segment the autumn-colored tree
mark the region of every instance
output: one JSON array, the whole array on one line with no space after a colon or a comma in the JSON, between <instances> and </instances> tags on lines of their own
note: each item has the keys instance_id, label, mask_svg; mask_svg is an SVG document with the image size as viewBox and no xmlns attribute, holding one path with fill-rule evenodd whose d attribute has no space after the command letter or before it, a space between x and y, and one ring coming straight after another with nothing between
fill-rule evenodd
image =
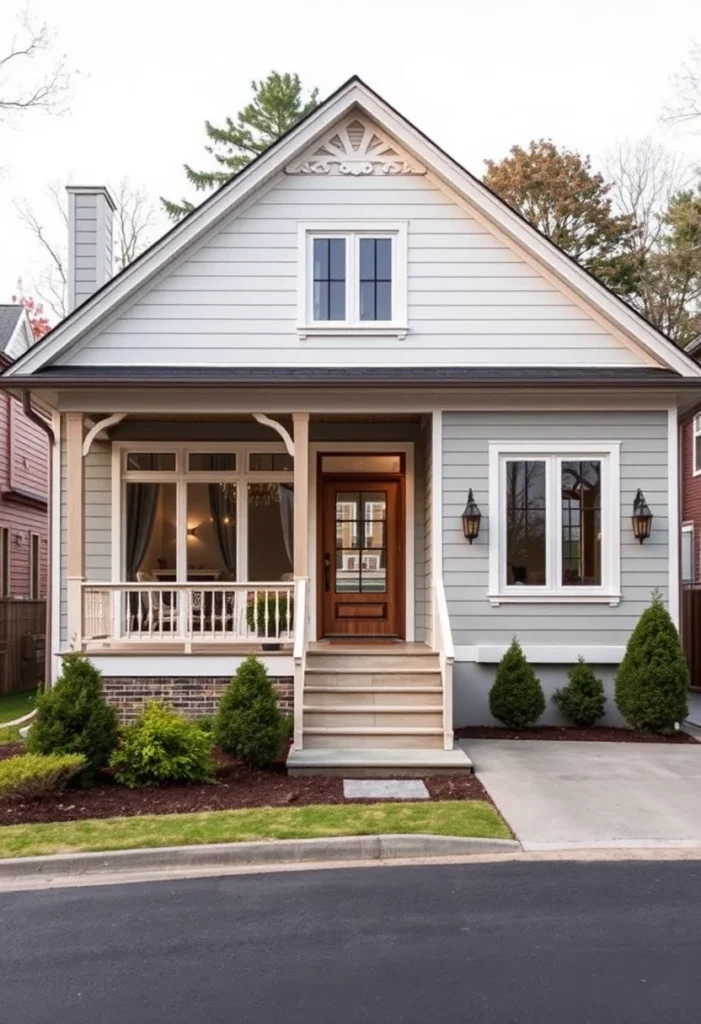
<instances>
[{"instance_id":1,"label":"autumn-colored tree","mask_svg":"<svg viewBox=\"0 0 701 1024\"><path fill-rule=\"evenodd\" d=\"M632 244L633 223L630 217L614 212L610 186L601 174L592 170L590 158L557 146L550 140L534 140L525 149L518 145L513 146L508 156L500 161L486 160L485 184L581 265L621 294L629 294L636 289L639 266Z\"/></svg>"},{"instance_id":2,"label":"autumn-colored tree","mask_svg":"<svg viewBox=\"0 0 701 1024\"><path fill-rule=\"evenodd\" d=\"M37 340L44 336L51 328L51 324L44 314L44 308L42 304L36 301L33 297L24 295L21 278L17 283L17 294L12 296L11 301L24 307L28 314L34 338Z\"/></svg>"},{"instance_id":3,"label":"autumn-colored tree","mask_svg":"<svg viewBox=\"0 0 701 1024\"><path fill-rule=\"evenodd\" d=\"M197 191L209 192L223 184L255 158L316 107L318 102L318 89L312 89L306 99L299 75L273 71L262 81L251 83L254 98L236 116L235 120L227 117L225 127L216 127L209 121L204 122L206 134L211 143L205 147L218 166L210 170L196 171L189 165L184 165L186 177ZM161 198L164 207L171 219L178 220L193 209L196 205L185 198L179 203Z\"/></svg>"}]
</instances>

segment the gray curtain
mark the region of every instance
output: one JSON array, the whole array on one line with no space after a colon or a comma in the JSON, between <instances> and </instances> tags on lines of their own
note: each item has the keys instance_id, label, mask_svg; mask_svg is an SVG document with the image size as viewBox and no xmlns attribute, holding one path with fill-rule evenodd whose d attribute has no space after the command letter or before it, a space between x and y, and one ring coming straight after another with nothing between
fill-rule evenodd
<instances>
[{"instance_id":1,"label":"gray curtain","mask_svg":"<svg viewBox=\"0 0 701 1024\"><path fill-rule=\"evenodd\" d=\"M214 524L216 538L226 577L230 580L235 580L236 576L236 492L234 484L221 485L216 483L208 485L208 489L210 510ZM213 469L219 468L216 464L216 454L213 458Z\"/></svg>"},{"instance_id":2,"label":"gray curtain","mask_svg":"<svg viewBox=\"0 0 701 1024\"><path fill-rule=\"evenodd\" d=\"M293 568L293 525L294 497L292 485L286 484L279 484L279 499L282 533L286 553L291 566Z\"/></svg>"},{"instance_id":3,"label":"gray curtain","mask_svg":"<svg viewBox=\"0 0 701 1024\"><path fill-rule=\"evenodd\" d=\"M148 483L128 483L127 488L126 544L126 561L127 579L133 582L148 549L152 536L159 495L160 485Z\"/></svg>"}]
</instances>

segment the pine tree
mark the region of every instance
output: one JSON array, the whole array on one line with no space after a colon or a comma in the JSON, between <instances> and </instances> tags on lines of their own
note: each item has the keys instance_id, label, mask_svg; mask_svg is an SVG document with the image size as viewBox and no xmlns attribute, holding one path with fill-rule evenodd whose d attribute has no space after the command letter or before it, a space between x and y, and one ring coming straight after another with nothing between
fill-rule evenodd
<instances>
[{"instance_id":1,"label":"pine tree","mask_svg":"<svg viewBox=\"0 0 701 1024\"><path fill-rule=\"evenodd\" d=\"M216 127L209 121L204 122L206 134L212 144L205 147L219 166L211 170L196 171L187 164L183 166L188 180L199 192L210 192L225 183L314 109L318 103L318 89L313 89L305 100L299 75L272 71L265 80L251 83L254 99L236 115L235 121L227 117L225 127ZM160 198L171 219L178 220L196 207L186 198L179 203Z\"/></svg>"},{"instance_id":2,"label":"pine tree","mask_svg":"<svg viewBox=\"0 0 701 1024\"><path fill-rule=\"evenodd\" d=\"M262 768L270 764L279 752L284 738L284 719L278 708L274 687L262 662L252 655L242 662L222 698L214 724L214 742L225 752L240 758L246 767L252 770Z\"/></svg>"},{"instance_id":3,"label":"pine tree","mask_svg":"<svg viewBox=\"0 0 701 1024\"><path fill-rule=\"evenodd\" d=\"M569 670L567 686L554 692L553 701L565 717L569 718L577 727L592 727L605 713L606 697L602 680L596 676L591 666L580 656L577 663Z\"/></svg>"},{"instance_id":4,"label":"pine tree","mask_svg":"<svg viewBox=\"0 0 701 1024\"><path fill-rule=\"evenodd\" d=\"M676 723L682 723L688 715L689 672L676 628L658 593L654 593L652 604L642 614L628 642L625 655L617 673L615 685L615 696L618 709L632 728L651 733L672 733Z\"/></svg>"}]
</instances>

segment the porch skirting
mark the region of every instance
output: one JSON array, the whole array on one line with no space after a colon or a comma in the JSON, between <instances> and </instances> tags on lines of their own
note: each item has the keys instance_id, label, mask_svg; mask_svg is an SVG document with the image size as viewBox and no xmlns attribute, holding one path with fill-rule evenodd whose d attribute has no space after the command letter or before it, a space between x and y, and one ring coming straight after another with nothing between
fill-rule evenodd
<instances>
[{"instance_id":1,"label":"porch skirting","mask_svg":"<svg viewBox=\"0 0 701 1024\"><path fill-rule=\"evenodd\" d=\"M155 677L142 676L133 678L123 677L103 677L103 687L106 698L115 707L122 722L134 721L149 700L156 699L169 702L184 716L192 719L215 714L224 691L231 681L231 677ZM280 710L287 715L292 715L294 708L294 680L289 677L276 677L271 679L277 693Z\"/></svg>"}]
</instances>

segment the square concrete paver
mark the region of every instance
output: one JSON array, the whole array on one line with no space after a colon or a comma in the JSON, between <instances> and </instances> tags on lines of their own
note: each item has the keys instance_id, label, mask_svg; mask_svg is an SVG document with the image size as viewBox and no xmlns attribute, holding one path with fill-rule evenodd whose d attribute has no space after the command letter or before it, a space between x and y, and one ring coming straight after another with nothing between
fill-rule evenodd
<instances>
[{"instance_id":1,"label":"square concrete paver","mask_svg":"<svg viewBox=\"0 0 701 1024\"><path fill-rule=\"evenodd\" d=\"M429 799L429 793L423 781L415 779L405 780L375 780L347 779L343 781L344 798L349 799L385 799L412 800Z\"/></svg>"},{"instance_id":2,"label":"square concrete paver","mask_svg":"<svg viewBox=\"0 0 701 1024\"><path fill-rule=\"evenodd\" d=\"M473 761L475 772L526 850L581 848L665 846L701 847L701 745L543 741L465 740L459 742Z\"/></svg>"}]
</instances>

